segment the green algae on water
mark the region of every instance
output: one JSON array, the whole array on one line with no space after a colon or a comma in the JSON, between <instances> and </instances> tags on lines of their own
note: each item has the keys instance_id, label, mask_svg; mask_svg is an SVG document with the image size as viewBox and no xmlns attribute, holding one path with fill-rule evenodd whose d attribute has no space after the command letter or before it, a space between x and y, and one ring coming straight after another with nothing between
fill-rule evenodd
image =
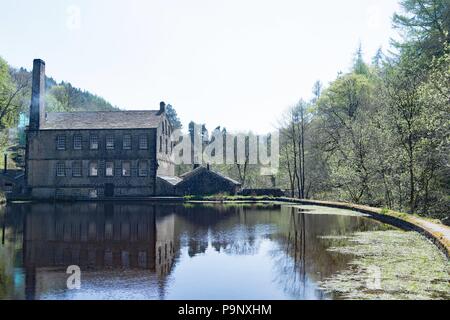
<instances>
[{"instance_id":1,"label":"green algae on water","mask_svg":"<svg viewBox=\"0 0 450 320\"><path fill-rule=\"evenodd\" d=\"M292 207L304 212L307 214L314 215L318 215L349 216L364 217L368 217L369 215L358 211L347 209L328 207L324 206L310 205L289 205L289 207Z\"/></svg>"},{"instance_id":2,"label":"green algae on water","mask_svg":"<svg viewBox=\"0 0 450 320\"><path fill-rule=\"evenodd\" d=\"M328 292L332 292L345 299L450 299L450 264L446 257L431 243L427 239L415 232L408 232L396 230L354 233L344 244L340 241L327 250L334 252L353 255L354 259L350 263L348 268L326 279L320 283L321 288ZM370 283L373 277L373 270L377 270L379 275L378 286L374 288Z\"/></svg>"}]
</instances>

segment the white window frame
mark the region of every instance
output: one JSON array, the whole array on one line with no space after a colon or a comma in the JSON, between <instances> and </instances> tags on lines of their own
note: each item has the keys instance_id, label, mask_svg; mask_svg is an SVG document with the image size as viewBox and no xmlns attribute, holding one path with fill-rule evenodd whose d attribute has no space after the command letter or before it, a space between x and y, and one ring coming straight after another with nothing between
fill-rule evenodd
<instances>
[{"instance_id":1,"label":"white window frame","mask_svg":"<svg viewBox=\"0 0 450 320\"><path fill-rule=\"evenodd\" d=\"M98 150L99 148L99 136L94 134L90 136L89 144L90 150Z\"/></svg>"},{"instance_id":2,"label":"white window frame","mask_svg":"<svg viewBox=\"0 0 450 320\"><path fill-rule=\"evenodd\" d=\"M131 177L131 161L123 161L122 164L122 176L125 177ZM128 169L128 174L125 174L124 168L124 164L128 164L129 168Z\"/></svg>"},{"instance_id":3,"label":"white window frame","mask_svg":"<svg viewBox=\"0 0 450 320\"><path fill-rule=\"evenodd\" d=\"M82 177L82 162L80 161L74 161L72 164L72 176L75 177ZM77 171L79 168L79 171L76 172L75 169L76 167Z\"/></svg>"},{"instance_id":4,"label":"white window frame","mask_svg":"<svg viewBox=\"0 0 450 320\"><path fill-rule=\"evenodd\" d=\"M122 144L123 150L131 150L132 148L132 136L129 134L127 134L123 136L123 146Z\"/></svg>"},{"instance_id":5,"label":"white window frame","mask_svg":"<svg viewBox=\"0 0 450 320\"><path fill-rule=\"evenodd\" d=\"M148 150L148 140L147 135L140 135L139 138L139 150ZM145 145L144 143L145 141Z\"/></svg>"},{"instance_id":6,"label":"white window frame","mask_svg":"<svg viewBox=\"0 0 450 320\"><path fill-rule=\"evenodd\" d=\"M97 161L92 161L90 162L89 163L89 176L92 177L98 177L99 173L99 169L98 171L99 165ZM95 174L93 174L93 167L91 167L95 164L96 165L95 170Z\"/></svg>"},{"instance_id":7,"label":"white window frame","mask_svg":"<svg viewBox=\"0 0 450 320\"><path fill-rule=\"evenodd\" d=\"M115 140L113 135L107 135L105 138L106 142L105 140L105 146L106 150L114 150L115 146Z\"/></svg>"},{"instance_id":8,"label":"white window frame","mask_svg":"<svg viewBox=\"0 0 450 320\"><path fill-rule=\"evenodd\" d=\"M57 150L62 150L60 151L66 150L66 136L64 135L58 135L56 140L56 146Z\"/></svg>"},{"instance_id":9,"label":"white window frame","mask_svg":"<svg viewBox=\"0 0 450 320\"><path fill-rule=\"evenodd\" d=\"M56 176L59 177L64 177L66 176L65 163L63 162L58 162L56 165Z\"/></svg>"},{"instance_id":10,"label":"white window frame","mask_svg":"<svg viewBox=\"0 0 450 320\"><path fill-rule=\"evenodd\" d=\"M98 190L96 189L93 189L89 190L89 198L98 198Z\"/></svg>"},{"instance_id":11,"label":"white window frame","mask_svg":"<svg viewBox=\"0 0 450 320\"><path fill-rule=\"evenodd\" d=\"M82 135L80 134L75 134L73 137L73 149L76 150L82 150Z\"/></svg>"},{"instance_id":12,"label":"white window frame","mask_svg":"<svg viewBox=\"0 0 450 320\"><path fill-rule=\"evenodd\" d=\"M141 177L147 177L149 173L148 166L148 161L146 160L142 160L138 162L138 176ZM144 165L145 163L145 165L141 172L141 166Z\"/></svg>"},{"instance_id":13,"label":"white window frame","mask_svg":"<svg viewBox=\"0 0 450 320\"><path fill-rule=\"evenodd\" d=\"M105 166L105 176L108 177L114 177L114 162L112 161L106 161ZM111 165L111 167L110 167L107 165ZM110 169L110 173L109 171Z\"/></svg>"}]
</instances>

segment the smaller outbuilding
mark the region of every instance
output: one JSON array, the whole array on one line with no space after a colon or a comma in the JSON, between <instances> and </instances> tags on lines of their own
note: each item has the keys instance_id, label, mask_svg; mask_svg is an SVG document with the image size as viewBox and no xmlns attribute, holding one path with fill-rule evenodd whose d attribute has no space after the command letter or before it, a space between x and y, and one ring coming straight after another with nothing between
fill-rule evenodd
<instances>
[{"instance_id":1,"label":"smaller outbuilding","mask_svg":"<svg viewBox=\"0 0 450 320\"><path fill-rule=\"evenodd\" d=\"M159 189L162 194L168 194L169 189L173 188L173 195L181 196L188 195L210 195L222 193L226 193L232 195L234 195L238 193L241 187L240 183L215 171L210 170L209 167L201 166L193 170L180 176L179 180L177 179L159 176L157 189Z\"/></svg>"}]
</instances>

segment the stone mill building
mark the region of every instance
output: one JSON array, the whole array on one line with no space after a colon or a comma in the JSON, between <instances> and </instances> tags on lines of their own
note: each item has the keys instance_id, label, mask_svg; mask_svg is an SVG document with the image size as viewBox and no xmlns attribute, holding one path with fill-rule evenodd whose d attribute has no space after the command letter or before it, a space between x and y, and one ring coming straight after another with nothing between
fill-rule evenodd
<instances>
[{"instance_id":1,"label":"stone mill building","mask_svg":"<svg viewBox=\"0 0 450 320\"><path fill-rule=\"evenodd\" d=\"M47 113L45 109L45 62L36 58L33 63L32 84L32 96L30 110L30 120L27 132L26 161L26 183L28 191L33 198L75 197L86 198L95 198L119 196L150 196L155 195L157 175L174 176L174 166L169 157L172 147L170 140L172 127L165 113L165 104L161 102L159 110L141 111L79 112Z\"/></svg>"},{"instance_id":2,"label":"stone mill building","mask_svg":"<svg viewBox=\"0 0 450 320\"><path fill-rule=\"evenodd\" d=\"M33 61L32 84L32 93L30 109L30 118L27 134L25 165L25 188L28 195L36 199L72 198L77 199L144 197L165 195L206 194L208 190L196 191L193 185L206 185L201 181L207 181L211 178L224 184L227 192L235 193L240 185L231 179L213 173L188 175L186 179L175 177L175 166L170 156L174 145L170 139L173 128L165 113L165 105L162 101L158 110L138 111L80 112L47 113L45 109L45 62L39 59ZM185 191L182 185L189 186ZM201 179L200 184L194 180Z\"/></svg>"}]
</instances>

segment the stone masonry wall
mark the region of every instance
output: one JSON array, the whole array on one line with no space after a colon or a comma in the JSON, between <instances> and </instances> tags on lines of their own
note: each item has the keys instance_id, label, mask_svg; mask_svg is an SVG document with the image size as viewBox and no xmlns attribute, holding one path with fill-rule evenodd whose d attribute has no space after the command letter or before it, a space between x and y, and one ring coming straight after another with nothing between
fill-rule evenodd
<instances>
[{"instance_id":1,"label":"stone masonry wall","mask_svg":"<svg viewBox=\"0 0 450 320\"><path fill-rule=\"evenodd\" d=\"M92 189L97 189L99 197L103 196L105 184L114 184L114 195L153 196L157 168L156 157L156 129L131 129L129 130L41 130L28 132L27 179L28 186L32 189L32 196L40 198L51 198L56 195L65 196L87 197ZM148 174L145 178L138 176L138 163L143 160L148 161ZM82 177L74 177L72 173L72 166L74 161L82 161ZM122 138L127 134L132 135L132 150L122 150ZM131 161L131 177L123 177L121 165L122 161ZM89 161L98 161L98 177L89 177ZM114 161L114 177L105 176L105 161ZM82 150L73 150L73 137L77 134L82 135ZM90 134L98 136L99 146L98 150L90 150ZM139 138L142 134L147 136L148 146L147 150L139 150ZM57 139L58 135L64 135L66 142L65 150L57 150ZM65 177L58 177L56 173L56 167L58 163L65 163ZM114 136L114 150L106 150L106 138L109 134Z\"/></svg>"}]
</instances>

